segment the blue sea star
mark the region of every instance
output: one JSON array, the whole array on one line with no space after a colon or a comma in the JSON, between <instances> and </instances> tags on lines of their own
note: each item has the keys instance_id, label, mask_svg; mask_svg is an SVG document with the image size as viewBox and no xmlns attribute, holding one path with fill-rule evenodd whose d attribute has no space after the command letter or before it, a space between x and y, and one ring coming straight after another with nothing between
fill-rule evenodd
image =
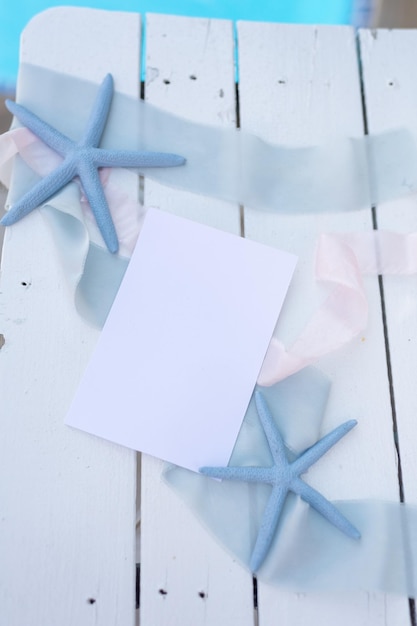
<instances>
[{"instance_id":1,"label":"blue sea star","mask_svg":"<svg viewBox=\"0 0 417 626\"><path fill-rule=\"evenodd\" d=\"M351 538L360 539L360 532L322 495L303 481L300 476L356 425L356 420L350 420L340 425L307 450L291 463L287 459L284 442L276 426L265 400L260 392L256 390L255 398L258 414L266 436L274 464L269 467L242 466L238 467L201 467L200 472L205 475L215 478L258 483L266 483L272 485L272 491L266 506L250 562L251 572L256 572L262 564L270 547L287 494L291 491L298 495L321 514L331 523Z\"/></svg>"},{"instance_id":2,"label":"blue sea star","mask_svg":"<svg viewBox=\"0 0 417 626\"><path fill-rule=\"evenodd\" d=\"M119 246L117 236L97 169L103 167L169 167L182 165L186 162L182 156L168 153L102 149L98 147L108 118L114 89L112 77L109 73L101 84L82 138L77 144L24 107L7 99L6 106L15 117L45 143L64 158L63 162L54 170L39 182L17 202L12 207L0 222L3 226L8 226L18 221L50 198L77 176L80 178L82 186L108 250L113 253L117 253Z\"/></svg>"}]
</instances>

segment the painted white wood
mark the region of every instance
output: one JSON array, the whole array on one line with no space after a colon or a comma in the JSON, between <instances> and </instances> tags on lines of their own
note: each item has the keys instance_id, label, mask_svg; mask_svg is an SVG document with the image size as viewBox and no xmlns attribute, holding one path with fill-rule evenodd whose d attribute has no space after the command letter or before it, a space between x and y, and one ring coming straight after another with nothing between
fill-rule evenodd
<instances>
[{"instance_id":1,"label":"painted white wood","mask_svg":"<svg viewBox=\"0 0 417 626\"><path fill-rule=\"evenodd\" d=\"M238 24L241 126L269 140L294 145L311 145L332 137L362 136L363 128L359 75L354 31L345 27L318 27L244 23ZM365 281L370 309L369 325L364 335L333 355L321 360L318 366L332 378L333 386L324 424L324 431L349 418L357 418L360 425L339 445L309 471L309 482L331 498L378 498L398 500L398 489L395 450L392 437L392 427L378 286L375 277ZM276 334L288 344L295 338L323 296L312 281L314 244L320 232L372 229L370 210L347 214L319 214L299 217L265 214L245 209L245 236L294 252L301 258ZM281 624L288 626L304 623L337 624L409 624L407 600L376 594L291 594L263 585L259 585L259 622L261 626L275 625L279 614Z\"/></svg>"},{"instance_id":2,"label":"painted white wood","mask_svg":"<svg viewBox=\"0 0 417 626\"><path fill-rule=\"evenodd\" d=\"M374 133L393 128L406 128L417 137L417 121L415 113L417 108L417 68L415 62L417 46L417 31L396 31L380 30L376 31L362 31L360 35L361 53L365 85L365 95L369 132ZM417 339L417 285L415 277L387 277L383 278L395 400L395 407L398 424L398 434L405 495L407 502L417 502L417 461L415 451L417 443L417 398L415 378L417 363L416 343ZM387 203L377 208L378 228L404 233L417 231L416 197L412 197Z\"/></svg>"},{"instance_id":3,"label":"painted white wood","mask_svg":"<svg viewBox=\"0 0 417 626\"><path fill-rule=\"evenodd\" d=\"M179 499L161 480L162 463L157 459L142 455L141 582L141 626L189 626L226 624L243 626L253 624L252 578L211 537ZM164 109L192 120L216 125L235 126L235 102L232 23L226 21L180 18L169 16L147 15L146 79L145 92L146 100ZM235 206L177 190L167 188L150 181L145 181L145 204L152 205L231 232L239 233L239 209Z\"/></svg>"},{"instance_id":4,"label":"painted white wood","mask_svg":"<svg viewBox=\"0 0 417 626\"><path fill-rule=\"evenodd\" d=\"M192 121L213 125L236 126L236 114L232 23L224 20L194 19L147 14L146 74L145 99L155 105ZM161 185L149 181L146 185L146 204L159 206L163 202L164 210L171 211L231 232L240 233L238 208L218 200L177 190L166 190Z\"/></svg>"},{"instance_id":5,"label":"painted white wood","mask_svg":"<svg viewBox=\"0 0 417 626\"><path fill-rule=\"evenodd\" d=\"M77 317L55 257L54 245L40 216L34 213L6 232L0 296L0 330L7 342L0 349L0 395L1 399L0 480L0 604L3 624L19 625L134 624L134 542L136 455L130 451L63 426L64 415L98 335ZM355 35L349 28L304 27L243 23L239 24L240 108L242 126L268 139L298 145L316 142L331 136L361 136L363 129ZM252 579L204 530L185 506L161 481L162 463L150 457L142 458L142 626L252 625ZM363 336L342 351L321 361L318 366L333 378L333 390L325 421L325 430L350 417L359 419L359 426L309 473L309 480L329 497L399 499L379 295L376 279L365 281L371 310L369 326ZM156 105L193 120L233 126L236 122L232 27L230 22L149 15L148 26L146 98ZM137 15L62 8L48 11L31 22L22 39L22 59L99 82L111 70L121 90L136 96L139 71L140 20ZM312 256L316 235L326 230L354 230L372 228L369 210L347 215L277 216L245 210L245 235L300 254L300 265L276 334L289 344L324 295L312 284ZM369 125L374 132L402 123L415 128L416 93L413 60L417 44L416 33L363 33L361 41ZM379 594L294 594L259 585L259 626L313 624L397 625L410 623L407 600ZM415 395L413 386L416 296L414 279L385 279L385 286L400 442L406 498L415 501ZM239 234L239 207L145 182L145 202ZM414 206L408 201L379 209L380 226L415 231Z\"/></svg>"},{"instance_id":6,"label":"painted white wood","mask_svg":"<svg viewBox=\"0 0 417 626\"><path fill-rule=\"evenodd\" d=\"M14 626L132 625L135 617L135 527L136 453L64 426L65 413L97 338L97 332L84 324L76 313L57 259L54 244L40 214L34 213L6 231L3 255L0 303L0 331L6 339L0 353L1 436L0 441L0 520L0 591L1 623ZM140 18L136 15L61 8L37 16L28 26L22 36L21 60L93 80L99 84L106 72L112 72L119 88L134 96L138 93Z\"/></svg>"}]
</instances>

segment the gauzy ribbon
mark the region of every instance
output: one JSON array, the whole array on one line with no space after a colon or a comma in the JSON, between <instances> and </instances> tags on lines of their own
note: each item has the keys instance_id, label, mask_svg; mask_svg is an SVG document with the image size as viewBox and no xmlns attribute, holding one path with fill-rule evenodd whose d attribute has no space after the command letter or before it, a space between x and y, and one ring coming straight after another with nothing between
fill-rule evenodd
<instances>
[{"instance_id":1,"label":"gauzy ribbon","mask_svg":"<svg viewBox=\"0 0 417 626\"><path fill-rule=\"evenodd\" d=\"M325 234L320 236L316 250L315 281L328 284L332 289L330 296L314 315L293 345L287 350L277 338L272 339L258 379L260 385L267 386L279 381L343 346L365 329L368 315L368 306L362 278L363 274L412 274L417 272L417 233L403 234L380 231L351 233ZM146 209L132 200L119 186L112 183L109 170L103 170L101 175L120 242L120 257L109 258L100 243L100 237L87 202L81 193L80 203L88 237L81 227L81 216L77 239L84 241L84 250L88 249L83 272L79 266L77 250L69 217L65 218L66 206L72 203L72 212L78 204L76 186L54 199L54 206L60 210L59 214L47 204L44 210L54 228L60 248L68 251L63 257L67 275L73 275L73 283L79 283L76 295L77 309L89 320L103 323L119 286L137 238ZM60 158L25 128L16 128L0 136L0 158L8 159L18 153L37 175L44 176L54 168ZM25 178L20 164L20 178Z\"/></svg>"},{"instance_id":2,"label":"gauzy ribbon","mask_svg":"<svg viewBox=\"0 0 417 626\"><path fill-rule=\"evenodd\" d=\"M174 170L143 170L144 174L166 183L276 211L299 211L352 209L412 191L416 188L417 160L413 139L404 131L359 140L345 140L331 146L293 149L270 145L242 132L199 126L161 112L146 104L115 94L109 119L103 138L103 145L156 150L177 150L187 157L187 166ZM260 384L269 385L295 372L341 346L360 332L366 325L367 305L360 274L367 272L410 271L397 257L405 250L403 236L383 235L377 232L339 237L322 236L316 263L317 280L334 284L334 290L288 352L278 340L272 339L259 379ZM120 244L120 254L109 258L81 190L73 183L43 206L42 210L52 227L66 275L74 289L77 309L87 320L99 326L103 324L121 281L137 238L145 209L113 183L110 171L102 171L107 197ZM82 131L84 120L79 110L88 111L97 89L90 83L33 66L21 65L18 89L20 101L66 134L76 137ZM16 128L0 138L0 175L8 183L7 161L17 152L25 160L16 162L9 197L9 205L56 165L58 157L25 129ZM334 177L329 177L326 167L332 166ZM125 171L126 177L136 175Z\"/></svg>"},{"instance_id":3,"label":"gauzy ribbon","mask_svg":"<svg viewBox=\"0 0 417 626\"><path fill-rule=\"evenodd\" d=\"M287 498L268 556L257 573L259 580L294 591L347 591L360 590L389 592L415 597L417 593L415 570L417 562L417 508L395 502L363 501L335 501L336 508L362 533L360 540L353 540L336 529L301 499L290 494ZM191 508L209 531L248 569L261 521L271 490L268 485L214 480L182 468L166 465L164 472L165 480ZM262 390L288 449L288 455L295 457L318 440L330 386L327 378L313 368L307 368L275 385ZM247 412L230 461L229 466L256 466L272 465L271 454L252 399ZM360 436L360 422L350 437ZM352 444L346 440L337 446Z\"/></svg>"},{"instance_id":4,"label":"gauzy ribbon","mask_svg":"<svg viewBox=\"0 0 417 626\"><path fill-rule=\"evenodd\" d=\"M319 239L316 251L315 274L316 281L330 284L332 291L324 304L318 309L292 346L287 351L280 341L274 338L271 342L258 381L259 385L271 385L313 363L323 356L338 349L353 339L366 327L368 315L368 304L361 275L409 275L417 272L417 233L403 234L376 230L367 232L322 234Z\"/></svg>"},{"instance_id":5,"label":"gauzy ribbon","mask_svg":"<svg viewBox=\"0 0 417 626\"><path fill-rule=\"evenodd\" d=\"M193 123L159 110L147 103L115 93L102 143L103 147L183 154L186 159L186 165L173 171L168 168L145 168L139 172L162 183L201 194L217 197L258 209L287 213L358 210L389 199L410 194L417 190L417 147L414 137L403 128L379 135L356 138L340 139L322 145L292 148L270 144L251 134L238 129L226 129ZM96 87L86 81L22 63L19 71L18 90L19 102L53 126L70 137L79 137L84 125L85 112L90 109L96 93Z\"/></svg>"},{"instance_id":6,"label":"gauzy ribbon","mask_svg":"<svg viewBox=\"0 0 417 626\"><path fill-rule=\"evenodd\" d=\"M368 306L362 279L362 274L414 274L417 270L417 234L402 234L380 231L355 233L322 234L319 239L316 252L315 277L317 281L329 284L333 288L330 296L314 315L293 345L287 350L278 339L272 338L257 383L264 386L271 385L296 372L349 342L367 326ZM134 202L120 187L111 182L110 171L102 170L102 176L106 194L119 237L121 255L111 258L100 244L100 237L87 202L82 195L79 202L76 186L72 185L55 199L53 209L49 203L43 208L53 228L60 249L65 251L63 258L66 273L78 287L76 293L76 305L81 314L92 322L102 324L112 303L135 245L145 211L143 207ZM0 159L7 160L18 153L37 175L44 176L55 166L59 157L25 128L16 128L0 137ZM77 206L81 207L77 228L71 220L68 205L74 211ZM21 163L18 169L21 179L25 179L24 167ZM79 256L85 256L84 267L80 267ZM32 181L32 174L25 174Z\"/></svg>"}]
</instances>

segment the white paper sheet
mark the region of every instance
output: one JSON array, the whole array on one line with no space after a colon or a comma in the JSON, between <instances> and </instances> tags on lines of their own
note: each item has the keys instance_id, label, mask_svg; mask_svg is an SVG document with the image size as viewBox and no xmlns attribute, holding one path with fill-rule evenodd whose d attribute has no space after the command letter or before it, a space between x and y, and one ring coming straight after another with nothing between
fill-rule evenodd
<instances>
[{"instance_id":1,"label":"white paper sheet","mask_svg":"<svg viewBox=\"0 0 417 626\"><path fill-rule=\"evenodd\" d=\"M293 255L154 209L149 209L133 256L93 356L67 416L66 424L194 470L204 465L226 465L229 459L292 276L296 261Z\"/></svg>"}]
</instances>

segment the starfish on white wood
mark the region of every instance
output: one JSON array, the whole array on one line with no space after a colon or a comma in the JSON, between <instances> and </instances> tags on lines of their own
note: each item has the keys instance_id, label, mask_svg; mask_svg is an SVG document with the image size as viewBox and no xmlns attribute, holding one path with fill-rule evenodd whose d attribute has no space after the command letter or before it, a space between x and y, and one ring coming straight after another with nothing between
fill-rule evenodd
<instances>
[{"instance_id":1,"label":"starfish on white wood","mask_svg":"<svg viewBox=\"0 0 417 626\"><path fill-rule=\"evenodd\" d=\"M250 563L252 572L256 572L262 564L269 550L287 495L290 491L298 495L336 527L350 537L356 539L360 539L360 533L338 510L335 506L322 495L302 480L299 476L304 473L357 424L356 420L350 420L340 425L308 449L293 462L288 461L283 440L264 398L260 392L256 390L255 398L258 414L266 436L274 464L269 467L244 466L236 467L204 467L199 470L204 475L215 478L247 482L266 483L272 486L272 491L265 509Z\"/></svg>"},{"instance_id":2,"label":"starfish on white wood","mask_svg":"<svg viewBox=\"0 0 417 626\"><path fill-rule=\"evenodd\" d=\"M104 167L171 167L185 164L185 158L177 154L141 151L102 149L98 147L105 128L111 104L114 89L112 76L108 73L100 87L83 136L79 142L75 142L41 119L26 108L9 100L6 101L6 106L15 117L41 140L63 157L63 162L15 203L0 222L4 226L12 225L48 200L78 175L85 194L88 200L98 226L108 250L113 253L117 253L119 246L117 236L97 169Z\"/></svg>"}]
</instances>

